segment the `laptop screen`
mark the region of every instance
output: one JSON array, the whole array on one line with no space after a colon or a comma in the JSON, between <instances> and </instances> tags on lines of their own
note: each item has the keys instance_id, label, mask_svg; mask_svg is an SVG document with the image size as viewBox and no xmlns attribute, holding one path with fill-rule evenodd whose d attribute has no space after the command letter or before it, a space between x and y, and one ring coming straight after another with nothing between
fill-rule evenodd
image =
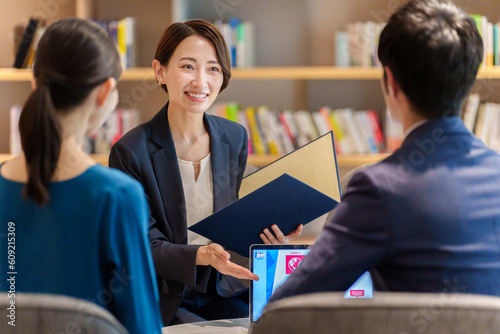
<instances>
[{"instance_id":1,"label":"laptop screen","mask_svg":"<svg viewBox=\"0 0 500 334\"><path fill-rule=\"evenodd\" d=\"M250 287L250 322L255 322L261 315L264 308L273 292L286 281L291 274L300 264L302 260L309 251L310 245L252 245L250 249L250 270L259 277L259 281L252 281ZM372 298L373 294L372 282L369 273L366 272L345 292L345 298Z\"/></svg>"}]
</instances>

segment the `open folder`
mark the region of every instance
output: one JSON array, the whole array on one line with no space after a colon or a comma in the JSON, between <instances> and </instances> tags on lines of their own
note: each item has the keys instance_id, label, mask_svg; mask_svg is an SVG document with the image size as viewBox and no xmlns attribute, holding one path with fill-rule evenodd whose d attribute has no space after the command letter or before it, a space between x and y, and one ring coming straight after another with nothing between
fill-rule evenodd
<instances>
[{"instance_id":1,"label":"open folder","mask_svg":"<svg viewBox=\"0 0 500 334\"><path fill-rule=\"evenodd\" d=\"M239 193L240 199L234 202L192 226L188 229L244 256L248 256L250 245L262 243L259 235L265 229L276 223L285 235L296 229L299 224L306 224L333 209L340 200L341 194L332 131L268 165L244 178Z\"/></svg>"}]
</instances>

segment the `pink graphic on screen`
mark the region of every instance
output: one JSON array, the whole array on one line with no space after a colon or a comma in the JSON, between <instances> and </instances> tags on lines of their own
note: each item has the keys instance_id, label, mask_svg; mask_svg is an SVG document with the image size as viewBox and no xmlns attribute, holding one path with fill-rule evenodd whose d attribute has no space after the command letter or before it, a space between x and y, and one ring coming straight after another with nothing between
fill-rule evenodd
<instances>
[{"instance_id":1,"label":"pink graphic on screen","mask_svg":"<svg viewBox=\"0 0 500 334\"><path fill-rule=\"evenodd\" d=\"M286 255L286 274L288 275L292 273L298 266L304 257L306 255Z\"/></svg>"}]
</instances>

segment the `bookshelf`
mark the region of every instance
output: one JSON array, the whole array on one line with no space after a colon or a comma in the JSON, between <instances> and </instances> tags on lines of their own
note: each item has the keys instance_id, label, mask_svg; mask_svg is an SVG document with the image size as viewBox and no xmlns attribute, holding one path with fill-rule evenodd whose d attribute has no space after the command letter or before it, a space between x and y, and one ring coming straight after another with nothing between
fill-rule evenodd
<instances>
[{"instance_id":1,"label":"bookshelf","mask_svg":"<svg viewBox=\"0 0 500 334\"><path fill-rule=\"evenodd\" d=\"M12 105L23 103L29 95L30 89L31 71L6 68L12 64L14 51L7 37L11 34L15 25L24 24L30 15L42 11L47 18L48 24L58 19L71 16L92 17L99 19L120 18L131 16L137 17L137 30L138 68L129 69L124 72L119 84L120 97L137 93L132 102L143 113L141 122L148 120L162 107L166 100L165 94L154 86L154 79L150 65L159 37L167 25L177 19L202 18L213 22L218 19L226 20L233 16L252 21L256 24L257 52L257 67L246 69L235 68L228 88L218 97L217 101L235 101L244 106L266 105L277 108L316 110L326 105L336 108L350 107L356 110L376 109L381 117L385 107L379 81L382 73L379 68L342 68L331 66L334 62L334 32L344 30L347 23L372 20L379 22L386 20L394 9L394 4L387 0L365 0L362 6L354 2L327 0L257 0L247 1L165 0L121 1L119 7L113 0L72 0L59 5L48 12L35 0L22 0L23 7L15 6L13 1L0 4L0 17L3 21L0 31L4 48L0 52L0 159L8 158L9 110ZM477 88L489 101L500 103L500 68L481 68ZM500 7L489 0L454 0L469 12L486 14L492 19L500 16ZM338 156L339 167L351 168L383 159L385 155ZM275 160L277 156L250 156L248 162L260 166ZM226 12L217 11L215 4L225 3ZM104 163L107 159L97 155L96 160Z\"/></svg>"}]
</instances>

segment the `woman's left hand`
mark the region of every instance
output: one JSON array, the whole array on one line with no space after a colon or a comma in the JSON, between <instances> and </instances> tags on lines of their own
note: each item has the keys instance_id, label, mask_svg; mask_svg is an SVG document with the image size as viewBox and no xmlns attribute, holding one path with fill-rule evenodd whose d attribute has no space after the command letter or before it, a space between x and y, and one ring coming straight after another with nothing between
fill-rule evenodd
<instances>
[{"instance_id":1,"label":"woman's left hand","mask_svg":"<svg viewBox=\"0 0 500 334\"><path fill-rule=\"evenodd\" d=\"M263 233L260 234L260 237L265 244L287 244L293 239L301 234L303 228L303 224L300 224L297 229L285 236L275 223L271 228L273 232L266 228Z\"/></svg>"}]
</instances>

